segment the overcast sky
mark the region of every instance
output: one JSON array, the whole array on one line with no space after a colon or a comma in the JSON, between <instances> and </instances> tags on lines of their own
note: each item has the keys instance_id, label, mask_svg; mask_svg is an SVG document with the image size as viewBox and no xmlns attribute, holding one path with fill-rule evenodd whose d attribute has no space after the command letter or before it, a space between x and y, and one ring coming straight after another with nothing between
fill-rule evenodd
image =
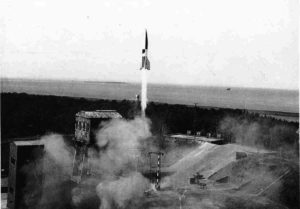
<instances>
[{"instance_id":1,"label":"overcast sky","mask_svg":"<svg viewBox=\"0 0 300 209\"><path fill-rule=\"evenodd\" d=\"M19 78L87 80L140 82L141 51L144 46L144 29L148 28L149 46L149 57L152 70L148 72L149 82L154 83L186 84L201 85L279 88L298 89L298 25L298 0L292 0L146 0L29 0L7 1L1 7L2 20L0 23L1 37L1 77Z\"/></svg>"}]
</instances>

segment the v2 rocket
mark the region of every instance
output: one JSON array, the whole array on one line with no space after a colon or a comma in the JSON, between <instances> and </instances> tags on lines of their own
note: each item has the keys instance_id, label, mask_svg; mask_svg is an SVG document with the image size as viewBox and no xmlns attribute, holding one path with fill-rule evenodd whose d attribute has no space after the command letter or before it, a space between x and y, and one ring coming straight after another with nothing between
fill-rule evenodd
<instances>
[{"instance_id":1,"label":"v2 rocket","mask_svg":"<svg viewBox=\"0 0 300 209\"><path fill-rule=\"evenodd\" d=\"M141 70L145 69L150 70L150 61L148 59L148 40L147 31L146 29L145 36L145 47L142 51L142 65L140 69Z\"/></svg>"}]
</instances>

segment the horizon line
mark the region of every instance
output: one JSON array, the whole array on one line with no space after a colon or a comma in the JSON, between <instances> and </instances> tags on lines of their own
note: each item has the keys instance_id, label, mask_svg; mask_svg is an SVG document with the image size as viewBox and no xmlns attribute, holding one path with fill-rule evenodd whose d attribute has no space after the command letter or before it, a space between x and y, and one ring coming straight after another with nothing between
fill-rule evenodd
<instances>
[{"instance_id":1,"label":"horizon line","mask_svg":"<svg viewBox=\"0 0 300 209\"><path fill-rule=\"evenodd\" d=\"M110 80L106 80L86 79L82 79L72 78L68 79L64 78L39 78L19 77L4 77L0 76L1 81L6 79L9 80L18 80L39 81L55 81L62 82L60 81L75 82L85 82L106 83L121 83L126 84L140 84L140 82L132 81L128 81ZM282 88L260 87L246 86L226 85L215 85L195 84L170 83L152 82L148 82L148 84L161 85L171 85L193 87L193 86L198 87L208 87L229 88L233 88L256 89L277 90L299 91L299 87L297 88Z\"/></svg>"}]
</instances>

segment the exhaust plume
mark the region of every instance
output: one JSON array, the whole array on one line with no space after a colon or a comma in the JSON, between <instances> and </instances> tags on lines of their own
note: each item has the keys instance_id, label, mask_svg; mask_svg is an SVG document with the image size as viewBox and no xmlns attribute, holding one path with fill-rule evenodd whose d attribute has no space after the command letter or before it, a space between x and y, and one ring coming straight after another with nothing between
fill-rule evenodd
<instances>
[{"instance_id":1,"label":"exhaust plume","mask_svg":"<svg viewBox=\"0 0 300 209\"><path fill-rule=\"evenodd\" d=\"M142 72L142 78L141 95L141 101L142 115L143 119L145 116L145 112L147 105L147 74L146 69L143 69Z\"/></svg>"}]
</instances>

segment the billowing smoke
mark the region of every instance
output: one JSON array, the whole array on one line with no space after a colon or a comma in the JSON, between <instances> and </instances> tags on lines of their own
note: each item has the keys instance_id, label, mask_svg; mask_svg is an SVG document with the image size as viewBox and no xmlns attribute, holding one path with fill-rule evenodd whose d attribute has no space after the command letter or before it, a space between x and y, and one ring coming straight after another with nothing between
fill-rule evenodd
<instances>
[{"instance_id":1,"label":"billowing smoke","mask_svg":"<svg viewBox=\"0 0 300 209\"><path fill-rule=\"evenodd\" d=\"M100 149L99 165L103 171L108 172L112 174L120 171L126 167L131 166L136 163L136 159L140 157L140 152L139 148L141 140L145 139L151 135L150 132L148 122L146 119L137 118L131 121L121 120L113 120L104 125L101 129L97 134L97 144Z\"/></svg>"},{"instance_id":2,"label":"billowing smoke","mask_svg":"<svg viewBox=\"0 0 300 209\"><path fill-rule=\"evenodd\" d=\"M45 209L56 208L66 208L69 203L71 199L70 195L66 196L64 191L71 186L66 182L69 182L71 169L72 169L72 148L67 145L61 135L51 134L52 135L47 135L41 138L41 141L44 145L44 149L45 151L41 158L34 161L24 166L21 170L25 173L26 181L26 185L24 191L24 199L22 200L24 207L29 208L41 208Z\"/></svg>"},{"instance_id":3,"label":"billowing smoke","mask_svg":"<svg viewBox=\"0 0 300 209\"><path fill-rule=\"evenodd\" d=\"M145 117L145 113L147 105L147 74L146 69L142 69L142 79L141 96L141 103L142 113L142 117Z\"/></svg>"},{"instance_id":4,"label":"billowing smoke","mask_svg":"<svg viewBox=\"0 0 300 209\"><path fill-rule=\"evenodd\" d=\"M47 154L43 157L45 158L49 158L50 159L58 165L62 170L64 175L68 175L71 173L72 167L72 158L73 160L72 153L72 148L67 145L64 140L62 136L57 134L53 134L51 135L45 136L41 138L41 140L44 145L45 153Z\"/></svg>"},{"instance_id":5,"label":"billowing smoke","mask_svg":"<svg viewBox=\"0 0 300 209\"><path fill-rule=\"evenodd\" d=\"M239 144L261 148L273 149L273 150L285 148L284 150L288 151L297 155L299 143L298 140L298 135L296 132L297 128L293 126L285 124L271 123L268 120L252 121L245 119L239 119L231 117L226 117L221 121L219 125L220 131L224 133L232 139L235 142Z\"/></svg>"},{"instance_id":6,"label":"billowing smoke","mask_svg":"<svg viewBox=\"0 0 300 209\"><path fill-rule=\"evenodd\" d=\"M254 146L259 143L258 142L259 138L262 133L260 129L260 125L256 122L254 122L250 123L249 121L245 120L239 120L235 118L229 117L227 117L220 122L220 130L224 132L231 135L231 137L236 143L245 145Z\"/></svg>"},{"instance_id":7,"label":"billowing smoke","mask_svg":"<svg viewBox=\"0 0 300 209\"><path fill-rule=\"evenodd\" d=\"M142 197L145 191L149 188L149 184L141 174L137 172L133 172L124 177L120 177L114 181L105 181L100 183L97 187L97 192L101 200L101 204L100 209L110 209L114 204L119 208L125 207L129 202L129 201L133 202L138 199Z\"/></svg>"},{"instance_id":8,"label":"billowing smoke","mask_svg":"<svg viewBox=\"0 0 300 209\"><path fill-rule=\"evenodd\" d=\"M42 197L39 204L41 208L65 208L70 202L70 196L61 196L65 194L65 190L71 185L67 185L69 181L72 168L72 148L66 145L64 138L61 135L53 134L51 135L45 136L40 140L44 143L45 151L44 156L42 160L43 172L43 185Z\"/></svg>"},{"instance_id":9,"label":"billowing smoke","mask_svg":"<svg viewBox=\"0 0 300 209\"><path fill-rule=\"evenodd\" d=\"M88 152L89 164L91 175L88 179L84 179L79 186L73 189L73 203L78 207L87 204L86 200L97 194L100 200L100 209L119 208L126 207L139 197L143 195L143 192L149 187L148 180L139 173L138 164L144 162L143 156L141 154L142 142L151 136L150 129L150 122L145 118L136 118L133 120L117 119L102 123L101 128L96 134L96 148L89 148Z\"/></svg>"},{"instance_id":10,"label":"billowing smoke","mask_svg":"<svg viewBox=\"0 0 300 209\"><path fill-rule=\"evenodd\" d=\"M107 123L101 128L97 134L97 144L100 149L100 154L98 159L94 159L93 165L98 164L97 171L102 175L102 181L97 187L97 193L101 200L101 209L111 208L112 205L116 204L117 206L122 208L128 201L141 195L148 185L148 181L137 171L137 167L138 159L141 159L141 153L140 149L141 141L151 136L150 135L149 121L144 118L136 118L130 121L122 120L113 120Z\"/></svg>"},{"instance_id":11,"label":"billowing smoke","mask_svg":"<svg viewBox=\"0 0 300 209\"><path fill-rule=\"evenodd\" d=\"M151 136L150 129L150 122L145 118L136 118L133 120L127 120L123 119L113 120L101 124L101 129L96 132L96 145L94 148L90 147L88 151L88 156L89 160L87 162L91 172L91 175L83 178L80 184L76 185L70 181L72 171L74 152L74 148L66 143L64 138L61 135L53 134L42 137L41 141L43 142L45 148L45 152L42 158L33 163L23 168L23 170L27 175L27 182L24 204L27 206L39 208L69 208L70 204L78 208L93 208L98 207L107 209L116 207L118 208L131 207L132 202L136 201L139 197L143 196L144 192L149 186L148 180L139 172L138 163L143 163L144 161L141 151L142 142L146 139ZM42 184L38 186L36 176L43 176Z\"/></svg>"}]
</instances>

